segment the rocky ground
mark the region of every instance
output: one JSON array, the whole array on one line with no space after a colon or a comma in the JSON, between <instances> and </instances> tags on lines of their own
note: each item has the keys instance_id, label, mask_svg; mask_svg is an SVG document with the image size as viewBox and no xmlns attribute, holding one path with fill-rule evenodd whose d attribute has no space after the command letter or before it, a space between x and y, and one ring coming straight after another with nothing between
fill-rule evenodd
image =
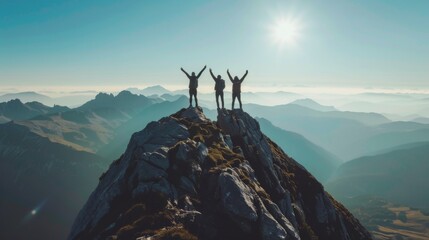
<instances>
[{"instance_id":1,"label":"rocky ground","mask_svg":"<svg viewBox=\"0 0 429 240\"><path fill-rule=\"evenodd\" d=\"M217 122L211 121L204 116L200 108L181 109L178 113L148 124L145 129L133 135L125 152L118 160L112 163L108 171L101 176L99 184L79 214L72 228L68 239L269 239L371 239L370 234L345 208L324 191L323 186L297 162L290 158L273 142L261 132L258 122L242 110L219 110Z\"/></svg>"}]
</instances>

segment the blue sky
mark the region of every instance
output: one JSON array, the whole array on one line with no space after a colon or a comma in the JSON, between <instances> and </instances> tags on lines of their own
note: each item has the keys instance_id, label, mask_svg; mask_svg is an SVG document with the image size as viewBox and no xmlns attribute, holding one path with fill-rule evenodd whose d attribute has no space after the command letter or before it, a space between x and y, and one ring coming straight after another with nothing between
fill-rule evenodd
<instances>
[{"instance_id":1,"label":"blue sky","mask_svg":"<svg viewBox=\"0 0 429 240\"><path fill-rule=\"evenodd\" d=\"M357 1L225 1L145 1L141 0L127 1L100 0L38 1L23 0L9 1L0 0L0 86L97 86L106 85L139 86L158 84L167 85L187 85L186 79L179 69L183 67L189 71L198 71L206 64L218 74L226 77L226 68L240 76L248 68L249 74L246 85L256 87L311 86L389 88L429 88L429 1L422 0L408 1L393 0L385 1L361 0ZM272 28L276 21L283 18L291 19L299 24L299 36L293 46L280 46L273 41ZM199 85L212 85L207 71L201 80Z\"/></svg>"}]
</instances>

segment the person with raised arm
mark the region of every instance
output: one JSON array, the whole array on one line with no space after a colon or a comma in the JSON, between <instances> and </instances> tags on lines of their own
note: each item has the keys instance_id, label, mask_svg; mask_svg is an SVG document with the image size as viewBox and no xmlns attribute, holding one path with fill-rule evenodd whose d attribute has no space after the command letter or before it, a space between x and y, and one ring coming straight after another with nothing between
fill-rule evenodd
<instances>
[{"instance_id":1,"label":"person with raised arm","mask_svg":"<svg viewBox=\"0 0 429 240\"><path fill-rule=\"evenodd\" d=\"M192 97L194 97L195 101L195 106L198 107L197 92L198 84L198 80L199 78L206 68L206 66L204 66L204 68L200 71L198 75L195 75L195 72L192 72L190 76L182 67L181 69L186 75L188 77L189 81L189 103L190 103L189 107L192 107Z\"/></svg>"},{"instance_id":2,"label":"person with raised arm","mask_svg":"<svg viewBox=\"0 0 429 240\"><path fill-rule=\"evenodd\" d=\"M212 71L212 69L209 69L210 73L212 77L215 82L215 94L217 106L218 109L220 109L219 102L219 97L221 98L222 108L223 110L224 108L224 93L223 91L225 87L225 80L222 79L221 75L218 75L216 78Z\"/></svg>"},{"instance_id":3,"label":"person with raised arm","mask_svg":"<svg viewBox=\"0 0 429 240\"><path fill-rule=\"evenodd\" d=\"M239 102L240 106L241 111L242 110L241 93L241 84L244 80L248 73L248 70L246 70L246 72L242 77L240 80L236 75L233 79L229 72L229 68L227 71L230 81L233 83L232 96L232 109L234 109L235 98L237 98Z\"/></svg>"}]
</instances>

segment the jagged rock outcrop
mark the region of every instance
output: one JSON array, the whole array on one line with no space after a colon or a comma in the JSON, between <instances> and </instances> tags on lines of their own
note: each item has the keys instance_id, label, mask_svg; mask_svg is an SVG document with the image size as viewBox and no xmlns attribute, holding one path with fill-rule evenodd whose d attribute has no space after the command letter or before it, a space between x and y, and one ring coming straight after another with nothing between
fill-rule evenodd
<instances>
[{"instance_id":1,"label":"jagged rock outcrop","mask_svg":"<svg viewBox=\"0 0 429 240\"><path fill-rule=\"evenodd\" d=\"M200 108L181 109L175 114L147 125L145 129L133 135L125 153L111 165L109 170L101 176L99 184L79 214L72 228L69 239L135 239L140 237L155 239L226 239L371 239L370 235L346 209L325 192L321 184L299 164L289 157L274 143L261 132L257 121L241 110L219 110L217 122L213 122L206 118Z\"/></svg>"}]
</instances>

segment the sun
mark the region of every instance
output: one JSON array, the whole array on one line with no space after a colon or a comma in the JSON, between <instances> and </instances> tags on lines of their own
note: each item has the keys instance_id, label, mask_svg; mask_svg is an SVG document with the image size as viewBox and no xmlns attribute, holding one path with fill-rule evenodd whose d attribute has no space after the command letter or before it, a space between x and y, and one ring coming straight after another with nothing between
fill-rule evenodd
<instances>
[{"instance_id":1,"label":"sun","mask_svg":"<svg viewBox=\"0 0 429 240\"><path fill-rule=\"evenodd\" d=\"M298 19L290 18L279 18L270 28L272 40L278 45L281 47L285 46L295 46L300 38L301 36L301 29L302 27L300 22Z\"/></svg>"}]
</instances>

